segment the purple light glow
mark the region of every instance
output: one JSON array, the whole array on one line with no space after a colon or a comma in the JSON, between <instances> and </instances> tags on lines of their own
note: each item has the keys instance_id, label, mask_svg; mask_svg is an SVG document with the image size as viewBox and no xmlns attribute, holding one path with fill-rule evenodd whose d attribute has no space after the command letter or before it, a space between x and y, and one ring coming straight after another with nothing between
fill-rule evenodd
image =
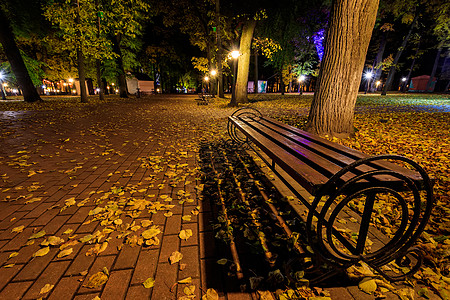
<instances>
[{"instance_id":1,"label":"purple light glow","mask_svg":"<svg viewBox=\"0 0 450 300\"><path fill-rule=\"evenodd\" d=\"M313 38L317 53L320 61L322 60L324 52L324 47L323 42L324 44L325 31L326 30L322 29L313 35Z\"/></svg>"}]
</instances>

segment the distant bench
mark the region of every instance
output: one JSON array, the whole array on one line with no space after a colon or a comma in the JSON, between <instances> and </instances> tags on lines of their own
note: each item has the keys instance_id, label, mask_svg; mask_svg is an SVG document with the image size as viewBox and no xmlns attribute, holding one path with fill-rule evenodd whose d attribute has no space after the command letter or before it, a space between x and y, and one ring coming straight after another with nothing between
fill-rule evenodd
<instances>
[{"instance_id":1,"label":"distant bench","mask_svg":"<svg viewBox=\"0 0 450 300\"><path fill-rule=\"evenodd\" d=\"M257 153L280 179L299 199L307 214L306 223L306 231L307 241L314 253L307 254L318 267L325 264L333 267L336 272L348 268L362 260L391 281L400 280L418 270L422 260L422 252L412 246L423 231L431 213L434 203L432 190L433 182L418 164L407 158L396 155L383 155L371 157L359 151L351 149L307 132L266 117L256 110L245 108L236 111L228 120L228 132L235 142L248 145ZM397 219L386 225L392 232L388 238L373 226L379 222L375 213L383 210L392 211L398 209ZM394 260L400 265L412 261L410 272L400 276L386 272L382 268ZM311 195L313 200L304 197L293 185L300 185ZM342 219L350 216L358 223L344 225ZM331 273L322 276L321 280L332 275ZM300 258L294 262L301 265ZM348 225L353 225L353 229L348 229ZM291 205L298 205L290 200ZM386 213L386 221L390 213ZM298 208L293 209L298 212Z\"/></svg>"},{"instance_id":2,"label":"distant bench","mask_svg":"<svg viewBox=\"0 0 450 300\"><path fill-rule=\"evenodd\" d=\"M198 98L196 99L197 103L197 105L208 105L210 101L214 96L214 95L207 93L198 93Z\"/></svg>"}]
</instances>

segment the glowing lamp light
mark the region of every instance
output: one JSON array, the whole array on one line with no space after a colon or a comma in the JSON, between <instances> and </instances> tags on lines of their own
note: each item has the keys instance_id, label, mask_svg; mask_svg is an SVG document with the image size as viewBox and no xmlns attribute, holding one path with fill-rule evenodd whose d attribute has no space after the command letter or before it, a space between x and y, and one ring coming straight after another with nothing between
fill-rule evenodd
<instances>
[{"instance_id":1,"label":"glowing lamp light","mask_svg":"<svg viewBox=\"0 0 450 300\"><path fill-rule=\"evenodd\" d=\"M240 56L240 52L236 50L234 51L233 51L230 53L232 58L235 59L236 59Z\"/></svg>"},{"instance_id":2,"label":"glowing lamp light","mask_svg":"<svg viewBox=\"0 0 450 300\"><path fill-rule=\"evenodd\" d=\"M110 84L113 86L116 84L114 83Z\"/></svg>"},{"instance_id":3,"label":"glowing lamp light","mask_svg":"<svg viewBox=\"0 0 450 300\"><path fill-rule=\"evenodd\" d=\"M366 72L364 75L365 79L369 80L370 79L373 77L373 73L370 71Z\"/></svg>"},{"instance_id":4,"label":"glowing lamp light","mask_svg":"<svg viewBox=\"0 0 450 300\"><path fill-rule=\"evenodd\" d=\"M301 75L298 79L298 82L303 82L306 78L306 76L305 75Z\"/></svg>"},{"instance_id":5,"label":"glowing lamp light","mask_svg":"<svg viewBox=\"0 0 450 300\"><path fill-rule=\"evenodd\" d=\"M217 73L217 71L215 70L211 70L210 72L211 76L215 76Z\"/></svg>"},{"instance_id":6,"label":"glowing lamp light","mask_svg":"<svg viewBox=\"0 0 450 300\"><path fill-rule=\"evenodd\" d=\"M0 72L0 80L3 80L5 77L6 76L2 73L4 72Z\"/></svg>"},{"instance_id":7,"label":"glowing lamp light","mask_svg":"<svg viewBox=\"0 0 450 300\"><path fill-rule=\"evenodd\" d=\"M205 81L209 81L209 77L207 76L205 76L204 79Z\"/></svg>"},{"instance_id":8,"label":"glowing lamp light","mask_svg":"<svg viewBox=\"0 0 450 300\"><path fill-rule=\"evenodd\" d=\"M68 80L69 83L73 83L74 79L70 78Z\"/></svg>"},{"instance_id":9,"label":"glowing lamp light","mask_svg":"<svg viewBox=\"0 0 450 300\"><path fill-rule=\"evenodd\" d=\"M404 82L408 79L405 77L404 76L401 80L403 81L401 82Z\"/></svg>"},{"instance_id":10,"label":"glowing lamp light","mask_svg":"<svg viewBox=\"0 0 450 300\"><path fill-rule=\"evenodd\" d=\"M9 85L7 83L3 83L3 87L7 87Z\"/></svg>"},{"instance_id":11,"label":"glowing lamp light","mask_svg":"<svg viewBox=\"0 0 450 300\"><path fill-rule=\"evenodd\" d=\"M376 87L378 87L381 83L381 81L376 81Z\"/></svg>"}]
</instances>

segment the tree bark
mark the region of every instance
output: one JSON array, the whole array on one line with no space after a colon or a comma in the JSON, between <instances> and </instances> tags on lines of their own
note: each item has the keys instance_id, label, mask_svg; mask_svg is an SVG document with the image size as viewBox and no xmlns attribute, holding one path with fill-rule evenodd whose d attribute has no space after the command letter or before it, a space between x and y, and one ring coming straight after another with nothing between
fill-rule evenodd
<instances>
[{"instance_id":1,"label":"tree bark","mask_svg":"<svg viewBox=\"0 0 450 300\"><path fill-rule=\"evenodd\" d=\"M279 72L280 76L279 77L280 82L279 87L279 93L280 91L281 95L284 95L285 93L285 87L283 75L283 68L282 66Z\"/></svg>"},{"instance_id":2,"label":"tree bark","mask_svg":"<svg viewBox=\"0 0 450 300\"><path fill-rule=\"evenodd\" d=\"M315 93L308 117L307 130L322 135L327 134L338 137L347 137L354 133L353 119L355 105L365 59L376 17L379 0L337 0L333 1L329 27L327 34L324 55L319 74Z\"/></svg>"},{"instance_id":3,"label":"tree bark","mask_svg":"<svg viewBox=\"0 0 450 300\"><path fill-rule=\"evenodd\" d=\"M432 86L433 80L436 74L437 69L441 53L442 53L443 47L441 46L439 46L435 59L432 71L426 87L426 92L433 92L435 87L436 86Z\"/></svg>"},{"instance_id":4,"label":"tree bark","mask_svg":"<svg viewBox=\"0 0 450 300\"><path fill-rule=\"evenodd\" d=\"M116 35L113 39L113 48L114 52L118 55L116 59L116 61L118 68L119 73L118 76L119 93L121 98L128 98L128 94L126 78L122 56L120 45L121 37L120 35Z\"/></svg>"},{"instance_id":5,"label":"tree bark","mask_svg":"<svg viewBox=\"0 0 450 300\"><path fill-rule=\"evenodd\" d=\"M251 44L255 27L256 27L256 20L252 19L244 24L240 41L240 54L239 58L238 67L236 87L236 99L237 103L248 103L248 80L249 68L251 53Z\"/></svg>"},{"instance_id":6,"label":"tree bark","mask_svg":"<svg viewBox=\"0 0 450 300\"><path fill-rule=\"evenodd\" d=\"M393 64L390 68L386 82L386 83L381 94L382 95L386 95L388 90L390 90L392 86L392 84L396 70L397 65L402 53L405 48L414 28L418 18L419 13L416 12L414 19L411 24L409 30L407 34L404 38L400 48L398 50L395 57L394 58Z\"/></svg>"},{"instance_id":7,"label":"tree bark","mask_svg":"<svg viewBox=\"0 0 450 300\"><path fill-rule=\"evenodd\" d=\"M77 49L77 57L78 73L80 85L80 101L83 103L87 103L86 80L85 71L85 62L83 53L81 49Z\"/></svg>"},{"instance_id":8,"label":"tree bark","mask_svg":"<svg viewBox=\"0 0 450 300\"><path fill-rule=\"evenodd\" d=\"M11 26L4 12L0 7L0 42L2 45L7 58L10 64L19 86L22 91L24 97L24 101L29 102L42 101L30 77L27 69L24 62L19 49L17 46Z\"/></svg>"}]
</instances>

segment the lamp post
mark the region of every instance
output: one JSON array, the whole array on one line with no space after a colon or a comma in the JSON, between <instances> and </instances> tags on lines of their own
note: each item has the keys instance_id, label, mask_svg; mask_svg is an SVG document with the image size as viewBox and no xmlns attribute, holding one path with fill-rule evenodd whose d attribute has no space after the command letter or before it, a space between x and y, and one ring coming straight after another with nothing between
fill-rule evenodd
<instances>
[{"instance_id":1,"label":"lamp post","mask_svg":"<svg viewBox=\"0 0 450 300\"><path fill-rule=\"evenodd\" d=\"M300 95L302 95L303 89L303 82L305 81L306 77L305 75L301 75L298 79L299 84L298 91Z\"/></svg>"},{"instance_id":2,"label":"lamp post","mask_svg":"<svg viewBox=\"0 0 450 300\"><path fill-rule=\"evenodd\" d=\"M402 89L401 87L402 92L405 92L406 88L406 85L407 79L408 78L404 77L401 79L402 83Z\"/></svg>"},{"instance_id":3,"label":"lamp post","mask_svg":"<svg viewBox=\"0 0 450 300\"><path fill-rule=\"evenodd\" d=\"M206 76L204 78L205 83L205 87L206 93L209 93L209 78L210 77Z\"/></svg>"},{"instance_id":4,"label":"lamp post","mask_svg":"<svg viewBox=\"0 0 450 300\"><path fill-rule=\"evenodd\" d=\"M236 79L237 73L236 75L237 69L237 60L240 55L240 52L236 50L230 53L231 57L234 59L233 62L233 76L232 87L232 91L231 104L232 102L235 106L236 98Z\"/></svg>"},{"instance_id":5,"label":"lamp post","mask_svg":"<svg viewBox=\"0 0 450 300\"><path fill-rule=\"evenodd\" d=\"M6 93L4 89L4 86L3 81L5 77L5 74L4 76L3 72L0 71L0 80L1 88L2 100L6 100Z\"/></svg>"},{"instance_id":6,"label":"lamp post","mask_svg":"<svg viewBox=\"0 0 450 300\"><path fill-rule=\"evenodd\" d=\"M217 73L217 71L213 69L213 70L210 71L210 74L213 79L213 90L214 88L217 83L217 88L213 92L212 94L214 98L214 95L217 91L217 95L219 96L218 94L219 88L219 82L218 82L216 77Z\"/></svg>"},{"instance_id":7,"label":"lamp post","mask_svg":"<svg viewBox=\"0 0 450 300\"><path fill-rule=\"evenodd\" d=\"M365 73L364 76L367 81L367 83L365 91L364 95L365 94L367 94L370 84L371 79L373 76L373 75L372 71L369 71Z\"/></svg>"}]
</instances>

